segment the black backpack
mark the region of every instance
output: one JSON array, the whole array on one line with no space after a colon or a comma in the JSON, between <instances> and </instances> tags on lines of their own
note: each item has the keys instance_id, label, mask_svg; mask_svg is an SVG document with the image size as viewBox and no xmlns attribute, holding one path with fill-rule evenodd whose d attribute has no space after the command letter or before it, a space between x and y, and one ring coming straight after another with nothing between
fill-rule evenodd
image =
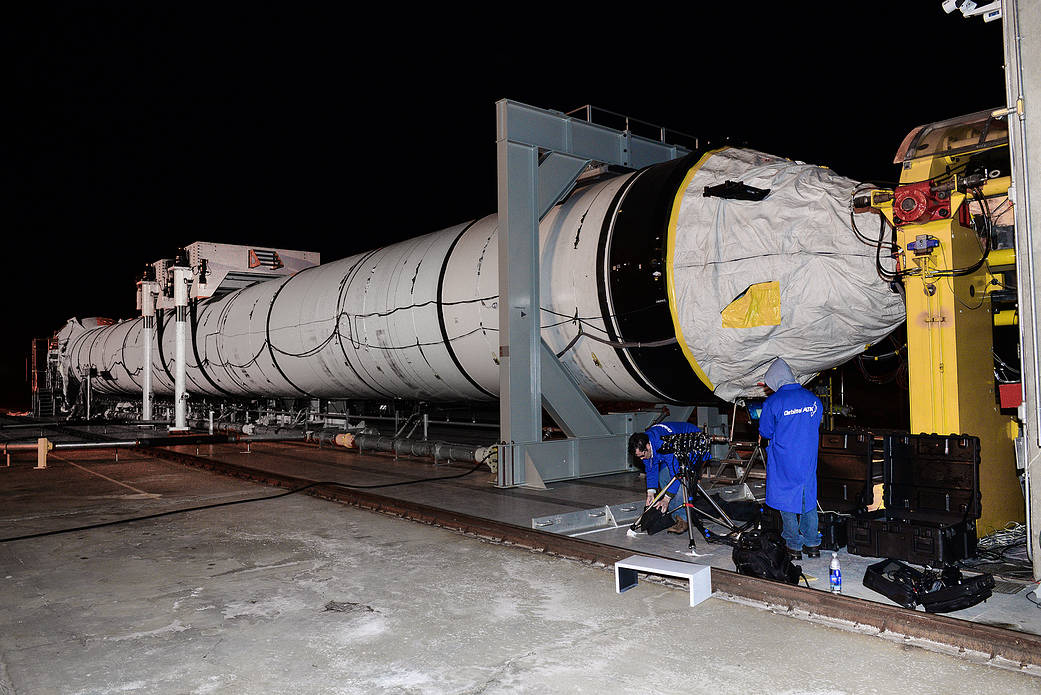
<instances>
[{"instance_id":1,"label":"black backpack","mask_svg":"<svg viewBox=\"0 0 1041 695\"><path fill-rule=\"evenodd\" d=\"M794 565L790 558L784 541L777 531L758 528L754 528L740 533L734 547L732 558L736 569L740 574L779 581L797 585L801 576L808 583L800 566Z\"/></svg>"}]
</instances>

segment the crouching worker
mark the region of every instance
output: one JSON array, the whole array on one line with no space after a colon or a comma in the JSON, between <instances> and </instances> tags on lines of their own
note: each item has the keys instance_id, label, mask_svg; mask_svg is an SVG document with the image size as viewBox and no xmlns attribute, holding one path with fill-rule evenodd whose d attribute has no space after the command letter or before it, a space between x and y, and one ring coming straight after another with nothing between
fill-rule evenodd
<instances>
[{"instance_id":1,"label":"crouching worker","mask_svg":"<svg viewBox=\"0 0 1041 695\"><path fill-rule=\"evenodd\" d=\"M680 480L671 480L678 474L680 466L673 453L663 454L659 452L663 435L700 432L700 428L687 422L664 422L652 426L644 432L632 434L629 440L629 453L645 462L647 492L645 506L649 506L659 491L667 485L666 494L655 505L660 511L671 514L678 522L666 530L670 533L680 534L687 532L688 526Z\"/></svg>"},{"instance_id":2,"label":"crouching worker","mask_svg":"<svg viewBox=\"0 0 1041 695\"><path fill-rule=\"evenodd\" d=\"M788 364L778 357L771 365L764 378L768 396L763 405L759 423L759 437L769 439L767 450L766 504L779 511L783 526L782 534L792 560L800 560L804 552L811 558L820 556L818 528L816 472L819 441L819 429L822 421L823 407L820 400L797 382Z\"/></svg>"}]
</instances>

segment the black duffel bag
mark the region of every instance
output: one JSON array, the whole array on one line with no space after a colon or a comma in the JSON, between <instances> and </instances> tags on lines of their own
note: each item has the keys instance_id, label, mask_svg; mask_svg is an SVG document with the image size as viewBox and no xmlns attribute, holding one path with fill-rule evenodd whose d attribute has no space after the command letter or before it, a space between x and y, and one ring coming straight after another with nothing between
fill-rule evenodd
<instances>
[{"instance_id":1,"label":"black duffel bag","mask_svg":"<svg viewBox=\"0 0 1041 695\"><path fill-rule=\"evenodd\" d=\"M671 514L662 512L657 507L651 506L646 509L641 516L631 527L634 530L640 530L644 531L649 535L653 535L659 532L675 525L676 520Z\"/></svg>"},{"instance_id":2,"label":"black duffel bag","mask_svg":"<svg viewBox=\"0 0 1041 695\"><path fill-rule=\"evenodd\" d=\"M734 546L732 557L736 570L743 575L769 579L797 585L801 576L805 580L800 566L794 565L789 556L785 542L777 531L758 528L754 528L743 532L739 535Z\"/></svg>"}]
</instances>

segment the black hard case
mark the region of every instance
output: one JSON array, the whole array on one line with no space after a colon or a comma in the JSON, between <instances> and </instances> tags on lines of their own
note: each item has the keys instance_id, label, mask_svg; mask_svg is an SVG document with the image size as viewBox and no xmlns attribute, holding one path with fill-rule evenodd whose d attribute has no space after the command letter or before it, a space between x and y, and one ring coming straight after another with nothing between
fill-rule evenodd
<instances>
[{"instance_id":1,"label":"black hard case","mask_svg":"<svg viewBox=\"0 0 1041 695\"><path fill-rule=\"evenodd\" d=\"M872 458L874 438L870 432L844 431L823 431L820 436L817 467L817 495L820 506L826 512L837 512L841 514L852 514L869 506L873 496L873 465Z\"/></svg>"},{"instance_id":2,"label":"black hard case","mask_svg":"<svg viewBox=\"0 0 1041 695\"><path fill-rule=\"evenodd\" d=\"M884 439L884 505L889 519L911 522L923 521L932 523L953 524L967 520L979 519L981 515L981 499L979 479L980 445L978 438L966 435L887 435Z\"/></svg>"},{"instance_id":3,"label":"black hard case","mask_svg":"<svg viewBox=\"0 0 1041 695\"><path fill-rule=\"evenodd\" d=\"M968 520L953 524L922 522L908 522L887 519L881 513L872 518L849 518L847 522L847 552L861 556L890 558L933 567L939 567L961 560L975 557L977 548L976 520Z\"/></svg>"}]
</instances>

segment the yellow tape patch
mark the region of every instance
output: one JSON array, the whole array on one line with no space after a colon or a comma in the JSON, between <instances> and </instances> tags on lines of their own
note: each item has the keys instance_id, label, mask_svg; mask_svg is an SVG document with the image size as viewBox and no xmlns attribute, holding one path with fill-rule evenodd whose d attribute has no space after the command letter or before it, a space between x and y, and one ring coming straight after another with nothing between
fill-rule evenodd
<instances>
[{"instance_id":1,"label":"yellow tape patch","mask_svg":"<svg viewBox=\"0 0 1041 695\"><path fill-rule=\"evenodd\" d=\"M769 326L780 325L781 319L779 281L758 283L751 285L728 305L721 313L722 327L727 328L748 328L758 326Z\"/></svg>"}]
</instances>

